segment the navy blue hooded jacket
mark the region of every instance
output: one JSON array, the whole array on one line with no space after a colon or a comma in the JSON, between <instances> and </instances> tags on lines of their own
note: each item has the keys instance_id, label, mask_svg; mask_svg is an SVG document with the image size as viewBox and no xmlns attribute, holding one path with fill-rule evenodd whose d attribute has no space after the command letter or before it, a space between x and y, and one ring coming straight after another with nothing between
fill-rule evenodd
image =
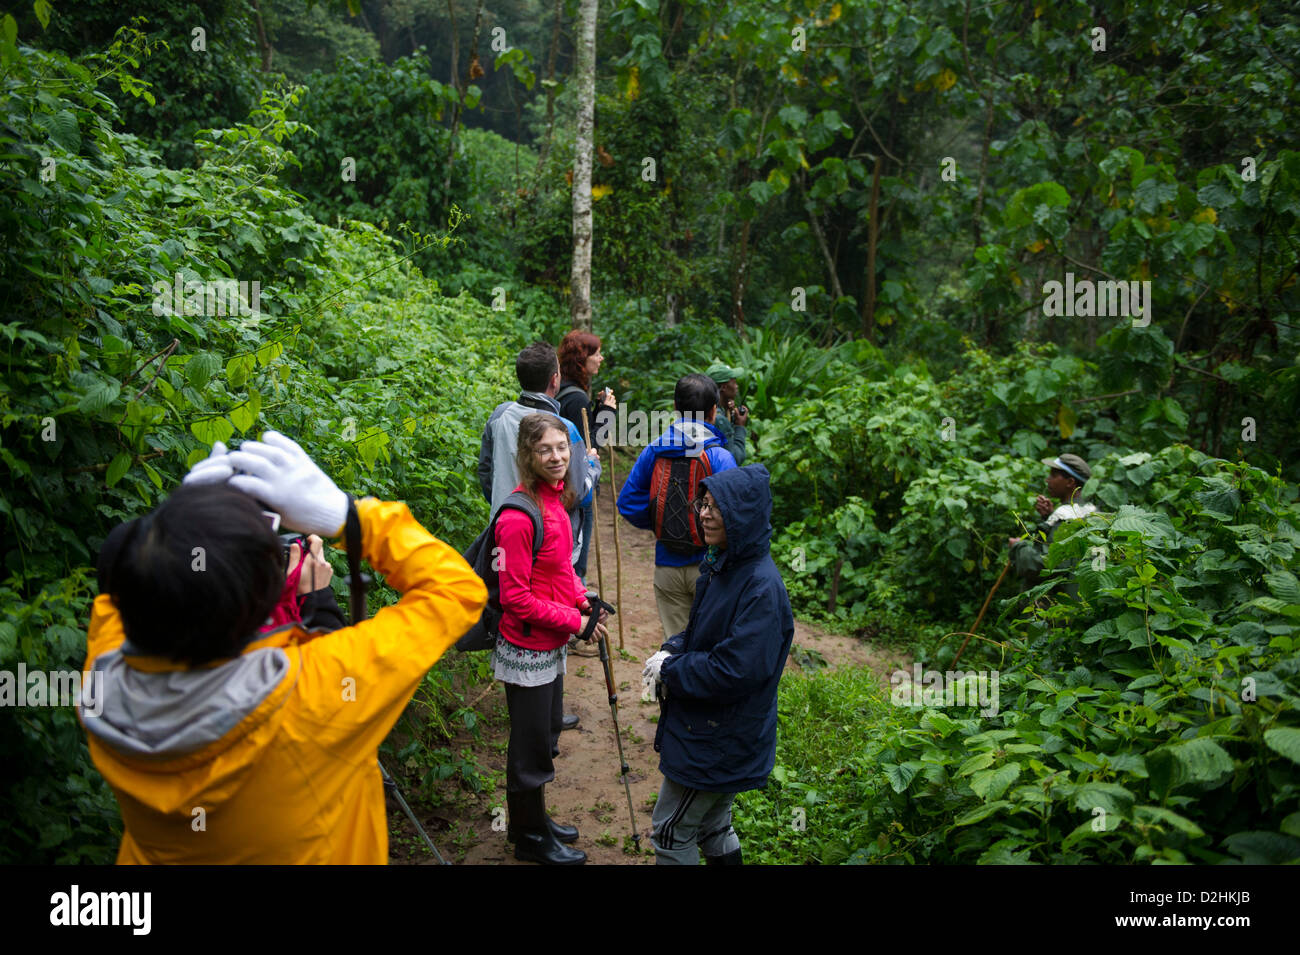
<instances>
[{"instance_id":1,"label":"navy blue hooded jacket","mask_svg":"<svg viewBox=\"0 0 1300 955\"><path fill-rule=\"evenodd\" d=\"M664 661L659 675L667 691L655 739L662 774L680 784L709 792L736 792L763 787L774 765L777 722L777 689L795 630L788 596L778 570L769 553L771 500L768 470L757 464L712 475L701 482L718 504L727 538L725 547L703 561L687 629L663 644L672 655Z\"/></svg>"}]
</instances>

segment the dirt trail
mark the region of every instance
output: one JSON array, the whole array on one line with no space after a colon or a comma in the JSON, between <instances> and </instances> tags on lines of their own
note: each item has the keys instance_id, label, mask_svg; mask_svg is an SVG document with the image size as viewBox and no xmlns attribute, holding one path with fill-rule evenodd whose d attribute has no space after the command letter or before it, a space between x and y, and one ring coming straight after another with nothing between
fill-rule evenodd
<instances>
[{"instance_id":1,"label":"dirt trail","mask_svg":"<svg viewBox=\"0 0 1300 955\"><path fill-rule=\"evenodd\" d=\"M639 859L621 849L629 830L627 802L622 783L602 667L594 646L570 653L565 681L565 711L580 715L581 726L561 734L555 779L546 789L548 807L555 820L578 827L581 835L575 847L587 852L589 864L652 864L650 799L662 782L653 745L659 705L640 702L642 662L664 641L653 593L654 536L619 519L622 560L622 597L617 601L613 497L606 483L597 504L605 597L618 605L620 613L610 621L610 645L619 697L618 711L634 809L643 852ZM878 652L859 639L828 633L798 621L787 672L798 669L798 648L816 650L830 666L866 665L884 675L896 667L893 655ZM461 822L474 828L466 852L440 843L443 854L462 864L518 864L503 831L494 831L492 809L504 803L504 784L497 793L472 800L479 808ZM504 690L496 683L479 706L504 712ZM390 823L395 833L415 834L399 809L390 803ZM487 766L504 769L504 747L481 758ZM597 587L597 565L594 549L589 562L589 584ZM633 459L621 453L618 466L620 482ZM625 654L619 654L618 620L622 621ZM503 718L495 735L504 740L509 731ZM436 831L441 820L430 820L434 842L440 842ZM426 861L421 853L408 861ZM395 849L393 862L405 855Z\"/></svg>"}]
</instances>

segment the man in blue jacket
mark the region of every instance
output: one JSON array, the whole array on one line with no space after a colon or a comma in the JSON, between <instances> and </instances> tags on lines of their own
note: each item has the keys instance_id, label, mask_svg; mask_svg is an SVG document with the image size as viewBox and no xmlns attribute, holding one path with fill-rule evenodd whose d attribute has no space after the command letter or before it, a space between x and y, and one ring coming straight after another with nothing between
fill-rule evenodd
<instances>
[{"instance_id":1,"label":"man in blue jacket","mask_svg":"<svg viewBox=\"0 0 1300 955\"><path fill-rule=\"evenodd\" d=\"M702 374L688 374L676 382L673 404L679 416L662 435L643 449L622 487L617 500L618 511L635 527L656 530L654 590L665 639L685 630L705 547L690 509L697 490L688 483L710 473L715 474L737 467L734 457L725 448L725 439L715 423L719 393L713 380ZM656 471L656 465L662 458L667 463ZM668 466L677 468L669 474Z\"/></svg>"},{"instance_id":2,"label":"man in blue jacket","mask_svg":"<svg viewBox=\"0 0 1300 955\"><path fill-rule=\"evenodd\" d=\"M653 813L653 840L658 864L697 864L701 847L708 864L742 864L740 842L730 823L734 793L764 787L775 762L778 686L794 633L792 611L782 579L769 553L771 500L768 471L761 465L751 465L705 478L698 509L707 547L687 626L646 662L644 678L655 681L662 708L655 741L664 778Z\"/></svg>"}]
</instances>

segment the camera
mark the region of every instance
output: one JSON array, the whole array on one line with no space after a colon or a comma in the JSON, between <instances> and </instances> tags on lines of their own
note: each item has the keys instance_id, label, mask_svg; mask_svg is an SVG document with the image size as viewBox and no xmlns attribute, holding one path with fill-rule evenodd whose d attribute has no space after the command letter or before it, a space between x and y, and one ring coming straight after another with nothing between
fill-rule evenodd
<instances>
[{"instance_id":1,"label":"camera","mask_svg":"<svg viewBox=\"0 0 1300 955\"><path fill-rule=\"evenodd\" d=\"M282 548L282 564L286 570L286 572L290 569L289 565L291 552L290 549L292 544L296 543L300 546L300 551L305 553L308 548L308 544L307 540L303 535L293 532L279 534Z\"/></svg>"}]
</instances>

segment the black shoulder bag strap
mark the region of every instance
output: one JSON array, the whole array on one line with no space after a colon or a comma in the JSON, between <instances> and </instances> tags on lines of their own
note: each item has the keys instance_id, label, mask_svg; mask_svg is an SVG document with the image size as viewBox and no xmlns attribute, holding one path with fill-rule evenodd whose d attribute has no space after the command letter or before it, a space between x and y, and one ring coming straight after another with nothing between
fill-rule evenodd
<instances>
[{"instance_id":1,"label":"black shoulder bag strap","mask_svg":"<svg viewBox=\"0 0 1300 955\"><path fill-rule=\"evenodd\" d=\"M349 600L351 625L355 626L365 619L367 609L365 580L360 571L360 565L362 546L362 532L358 513L352 496L348 495L345 525L345 544L349 575Z\"/></svg>"}]
</instances>

